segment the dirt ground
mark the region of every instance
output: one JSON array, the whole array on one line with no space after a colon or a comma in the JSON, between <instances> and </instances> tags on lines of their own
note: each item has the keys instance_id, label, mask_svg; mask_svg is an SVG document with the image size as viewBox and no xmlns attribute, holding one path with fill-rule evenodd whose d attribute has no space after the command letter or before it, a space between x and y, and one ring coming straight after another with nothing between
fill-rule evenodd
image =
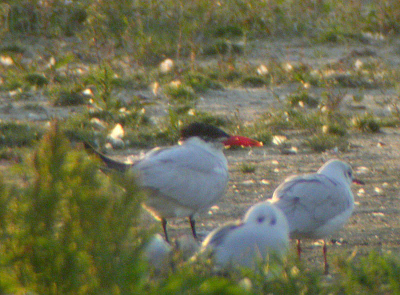
<instances>
[{"instance_id":1,"label":"dirt ground","mask_svg":"<svg viewBox=\"0 0 400 295\"><path fill-rule=\"evenodd\" d=\"M400 252L400 224L399 220L400 200L399 196L400 188L400 130L396 128L387 128L378 133L351 133L350 140L351 147L347 153L338 153L333 150L321 154L313 153L298 145L298 154L288 155L282 154L277 146L266 146L258 148L226 150L231 178L226 196L207 213L200 215L197 219L198 232L203 235L225 222L241 218L247 209L252 205L271 196L275 188L288 176L294 174L314 172L328 159L339 158L346 160L352 165L357 177L365 181L365 186L353 185L353 191L356 203L355 211L344 229L331 236L337 241L333 244L329 243L328 254L331 258L334 254L349 255L355 250L360 256L374 250ZM368 44L311 45L303 40L256 42L252 44L243 62L255 65L268 63L269 60L274 59L294 64L305 63L315 67L338 61L355 62L358 57L353 53L368 49L373 53L373 57L394 67L400 65L399 44L394 41L372 40ZM255 120L271 106L278 108L286 96L297 89L299 85L283 85L272 88L211 90L202 95L198 107L212 113L229 116L233 114L245 122ZM25 120L45 122L53 117L67 117L80 109L75 107L67 108L58 108L51 106L45 96L39 94L22 101L13 101L10 93L0 93L0 118L4 120ZM385 97L396 97L396 91L392 89L372 89L344 88L335 90L347 95L342 105L343 112L370 111L382 117L390 114L389 106L378 103ZM304 243L304 254L309 264L322 265L321 246L313 241ZM169 230L172 238L191 234L187 220L177 220L169 221ZM151 91L139 91L143 94L157 101L157 105L149 111L150 115L159 116L165 113L165 102L153 97ZM243 173L240 168L244 162L254 164L255 173ZM355 107L351 97L354 93L365 96L360 107ZM287 134L288 139L301 140L301 135ZM26 105L33 102L39 104L41 108L26 108ZM325 90L316 88L309 91L317 95ZM120 152L124 154L142 152L138 150ZM157 223L145 213L144 218L149 221Z\"/></svg>"}]
</instances>

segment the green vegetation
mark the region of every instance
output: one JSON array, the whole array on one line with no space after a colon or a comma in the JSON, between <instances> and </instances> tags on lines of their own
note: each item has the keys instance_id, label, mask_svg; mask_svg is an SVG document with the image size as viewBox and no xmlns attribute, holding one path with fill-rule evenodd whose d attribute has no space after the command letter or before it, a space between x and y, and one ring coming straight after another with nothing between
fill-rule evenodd
<instances>
[{"instance_id":1,"label":"green vegetation","mask_svg":"<svg viewBox=\"0 0 400 295\"><path fill-rule=\"evenodd\" d=\"M27 123L7 122L0 122L0 145L10 147L32 146L36 141L40 139L44 131L40 127L32 125Z\"/></svg>"},{"instance_id":2,"label":"green vegetation","mask_svg":"<svg viewBox=\"0 0 400 295\"><path fill-rule=\"evenodd\" d=\"M102 149L112 128L120 123L124 130L124 146L145 148L176 143L180 126L196 120L213 124L233 134L241 134L270 144L274 135L284 134L288 140L280 148L290 148L292 138L301 137L300 145L308 152L322 152L332 149L344 151L350 148L349 140L351 132L379 133L382 127L400 125L399 97L382 98L381 104L390 110L387 117L360 111L355 114L343 108L346 94L358 107L365 101L364 90L380 91L384 87L393 87L400 95L399 70L365 46L384 36L389 44L400 32L400 2L395 0L350 1L280 0L262 1L256 0L234 1L192 0L95 1L91 0L64 1L15 0L0 3L0 90L3 113L15 112L15 104L24 103L23 110L43 114L46 120L53 119L42 102L75 110L49 129L47 122L0 121L0 159L17 164L8 171L0 185L0 293L9 294L188 294L297 294L314 293L333 294L400 293L400 262L397 254L376 253L351 259L337 256L332 279L324 277L317 268L306 268L291 256L284 264L262 266L256 271L215 275L209 261L190 265L175 256L175 268L161 275L154 274L142 258L143 246L149 237L139 225L141 208L140 201L145 197L132 176L104 175L98 171L98 163L76 147L76 142L87 141ZM243 124L239 111L224 117L200 111L197 106L203 94L211 90L221 90L235 87L259 88L275 94L279 104L270 108L256 121ZM367 48L350 52L339 60L322 65L310 64L302 60L293 63L265 53L262 69L248 61L256 42L303 37L304 45L359 44ZM153 120L147 109L161 101L166 102L165 115ZM273 91L285 84L293 86L290 94L281 97ZM256 165L249 163L238 167L242 173L256 173ZM322 46L314 51L314 56L327 57ZM152 100L136 90L152 91ZM160 65L169 58L172 65L165 67Z\"/></svg>"},{"instance_id":3,"label":"green vegetation","mask_svg":"<svg viewBox=\"0 0 400 295\"><path fill-rule=\"evenodd\" d=\"M105 175L98 169L99 163L91 159L84 151L73 149L57 123L53 122L52 126L34 150L31 159L19 164L24 173L10 183L0 182L0 246L2 250L0 261L0 289L2 293L81 294L93 293L122 294L132 293L139 294L186 294L190 293L205 294L264 294L268 293L285 294L320 293L328 294L359 293L396 293L400 291L400 261L390 253L382 255L375 252L366 257L345 259L339 257L335 263L337 273L327 281L321 270L306 268L291 255L284 261L272 259L265 265L261 265L254 271L243 270L222 274L215 273L209 261L185 262L177 255L174 261L174 267L162 273L154 273L143 257L144 246L149 233L140 228L141 199L145 196L136 184L133 175Z\"/></svg>"},{"instance_id":4,"label":"green vegetation","mask_svg":"<svg viewBox=\"0 0 400 295\"><path fill-rule=\"evenodd\" d=\"M256 166L254 164L250 163L243 163L240 167L241 172L244 173L254 173L256 169Z\"/></svg>"}]
</instances>

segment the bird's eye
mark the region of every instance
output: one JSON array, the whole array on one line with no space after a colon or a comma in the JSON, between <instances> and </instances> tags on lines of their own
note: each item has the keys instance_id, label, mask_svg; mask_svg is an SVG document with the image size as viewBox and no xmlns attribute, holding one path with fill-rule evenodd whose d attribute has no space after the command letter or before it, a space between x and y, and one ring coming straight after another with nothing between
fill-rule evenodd
<instances>
[{"instance_id":1,"label":"bird's eye","mask_svg":"<svg viewBox=\"0 0 400 295\"><path fill-rule=\"evenodd\" d=\"M276 219L277 218L273 217L270 222L270 225L275 225L276 223Z\"/></svg>"},{"instance_id":2,"label":"bird's eye","mask_svg":"<svg viewBox=\"0 0 400 295\"><path fill-rule=\"evenodd\" d=\"M257 218L257 222L260 223L262 223L265 219L265 217L263 216L261 216Z\"/></svg>"}]
</instances>

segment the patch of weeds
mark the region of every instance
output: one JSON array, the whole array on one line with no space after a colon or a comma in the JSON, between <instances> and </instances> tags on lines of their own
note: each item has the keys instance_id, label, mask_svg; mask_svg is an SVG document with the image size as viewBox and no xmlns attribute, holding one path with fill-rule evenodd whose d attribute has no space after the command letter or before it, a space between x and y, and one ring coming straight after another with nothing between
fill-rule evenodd
<instances>
[{"instance_id":1,"label":"patch of weeds","mask_svg":"<svg viewBox=\"0 0 400 295\"><path fill-rule=\"evenodd\" d=\"M328 82L332 83L338 86L338 87L359 88L371 89L375 89L383 85L382 84L374 79L373 79L366 77L364 77L361 75L349 73L350 74L338 74L331 76L328 80Z\"/></svg>"},{"instance_id":2,"label":"patch of weeds","mask_svg":"<svg viewBox=\"0 0 400 295\"><path fill-rule=\"evenodd\" d=\"M290 107L302 107L306 106L312 108L316 108L319 104L319 100L312 96L306 91L302 90L297 91L297 92L292 94L287 97L288 102Z\"/></svg>"},{"instance_id":3,"label":"patch of weeds","mask_svg":"<svg viewBox=\"0 0 400 295\"><path fill-rule=\"evenodd\" d=\"M262 120L258 120L253 123L245 126L243 126L236 124L236 128L233 132L256 140L262 142L264 146L267 145L271 145L273 136L271 131L271 127L266 121Z\"/></svg>"},{"instance_id":4,"label":"patch of weeds","mask_svg":"<svg viewBox=\"0 0 400 295\"><path fill-rule=\"evenodd\" d=\"M207 56L212 55L223 55L242 54L244 50L243 45L236 43L231 42L227 40L217 40L215 43L207 46L203 49L203 54Z\"/></svg>"},{"instance_id":5,"label":"patch of weeds","mask_svg":"<svg viewBox=\"0 0 400 295\"><path fill-rule=\"evenodd\" d=\"M283 65L282 64L283 70L287 71L287 75L290 81L294 81L302 83L302 85L306 85L307 83L314 86L318 86L322 83L321 82L318 78L314 73L312 68L308 64L302 63L297 64L293 65L287 63Z\"/></svg>"},{"instance_id":6,"label":"patch of weeds","mask_svg":"<svg viewBox=\"0 0 400 295\"><path fill-rule=\"evenodd\" d=\"M246 76L248 77L243 77L241 80L241 85L245 87L262 87L267 85L268 83L264 78L257 76Z\"/></svg>"},{"instance_id":7,"label":"patch of weeds","mask_svg":"<svg viewBox=\"0 0 400 295\"><path fill-rule=\"evenodd\" d=\"M212 80L211 78L199 73L192 73L188 72L184 77L184 83L188 85L194 89L194 91L199 92L204 92L208 90L209 89L223 89L222 85L217 82Z\"/></svg>"},{"instance_id":8,"label":"patch of weeds","mask_svg":"<svg viewBox=\"0 0 400 295\"><path fill-rule=\"evenodd\" d=\"M399 126L400 122L399 122L398 118L394 117L382 117L384 118L380 118L379 123L381 127L395 127Z\"/></svg>"},{"instance_id":9,"label":"patch of weeds","mask_svg":"<svg viewBox=\"0 0 400 295\"><path fill-rule=\"evenodd\" d=\"M339 111L340 107L345 96L346 95L344 95L340 93L337 94L332 92L324 91L321 95L321 109L330 114L334 113Z\"/></svg>"},{"instance_id":10,"label":"patch of weeds","mask_svg":"<svg viewBox=\"0 0 400 295\"><path fill-rule=\"evenodd\" d=\"M373 251L366 256L358 259L345 260L343 259L338 259L339 271L339 284L343 291L340 293L352 293L356 292L360 294L376 294L381 293L392 294L396 294L400 293L400 262L398 256L397 257L391 253L380 253Z\"/></svg>"},{"instance_id":11,"label":"patch of weeds","mask_svg":"<svg viewBox=\"0 0 400 295\"><path fill-rule=\"evenodd\" d=\"M266 130L257 130L254 134L252 138L253 138L258 141L262 142L264 146L269 145L272 143L273 136L271 132L272 131Z\"/></svg>"},{"instance_id":12,"label":"patch of weeds","mask_svg":"<svg viewBox=\"0 0 400 295\"><path fill-rule=\"evenodd\" d=\"M86 79L85 84L91 84L95 85L97 90L96 94L93 98L96 103L105 109L110 109L115 108L116 101L113 97L112 92L114 86L113 82L115 79L116 75L112 68L108 65L101 65L96 71L92 71Z\"/></svg>"},{"instance_id":13,"label":"patch of weeds","mask_svg":"<svg viewBox=\"0 0 400 295\"><path fill-rule=\"evenodd\" d=\"M194 91L192 87L182 83L177 83L179 84L170 84L165 86L164 88L164 92L171 102L175 104L190 104L194 103L197 99L198 98Z\"/></svg>"},{"instance_id":14,"label":"patch of weeds","mask_svg":"<svg viewBox=\"0 0 400 295\"><path fill-rule=\"evenodd\" d=\"M242 163L239 168L242 173L254 173L256 169L256 165L255 165L251 163Z\"/></svg>"},{"instance_id":15,"label":"patch of weeds","mask_svg":"<svg viewBox=\"0 0 400 295\"><path fill-rule=\"evenodd\" d=\"M97 146L97 143L105 143L107 134L96 131L91 127L93 126L84 126L74 127L66 125L63 129L64 132L66 137L72 142L83 142L85 141Z\"/></svg>"},{"instance_id":16,"label":"patch of weeds","mask_svg":"<svg viewBox=\"0 0 400 295\"><path fill-rule=\"evenodd\" d=\"M336 29L332 28L329 30L325 30L319 33L318 37L317 38L318 42L325 43L336 43L343 40L343 34Z\"/></svg>"},{"instance_id":17,"label":"patch of weeds","mask_svg":"<svg viewBox=\"0 0 400 295\"><path fill-rule=\"evenodd\" d=\"M240 71L235 69L230 69L223 73L221 78L227 82L231 83L236 81L240 81L242 79L243 75L244 74Z\"/></svg>"},{"instance_id":18,"label":"patch of weeds","mask_svg":"<svg viewBox=\"0 0 400 295\"><path fill-rule=\"evenodd\" d=\"M209 113L208 112L196 111L195 109L194 116L194 120L192 121L198 121L216 126L221 127L228 127L231 123L227 118Z\"/></svg>"},{"instance_id":19,"label":"patch of weeds","mask_svg":"<svg viewBox=\"0 0 400 295\"><path fill-rule=\"evenodd\" d=\"M331 124L324 125L322 128L323 133L328 134L340 136L345 136L347 133L345 126L333 123L334 124L330 123Z\"/></svg>"},{"instance_id":20,"label":"patch of weeds","mask_svg":"<svg viewBox=\"0 0 400 295\"><path fill-rule=\"evenodd\" d=\"M37 112L40 113L47 113L47 109L38 103L26 103L23 108L26 110L31 111Z\"/></svg>"},{"instance_id":21,"label":"patch of weeds","mask_svg":"<svg viewBox=\"0 0 400 295\"><path fill-rule=\"evenodd\" d=\"M16 147L4 147L0 148L0 159L7 160L11 160L17 162L21 162L23 157L21 152L20 150L15 148Z\"/></svg>"},{"instance_id":22,"label":"patch of weeds","mask_svg":"<svg viewBox=\"0 0 400 295\"><path fill-rule=\"evenodd\" d=\"M26 83L21 76L16 74L9 71L8 71L6 76L3 81L4 81L0 86L0 90L7 91L13 91L19 89L21 89Z\"/></svg>"},{"instance_id":23,"label":"patch of weeds","mask_svg":"<svg viewBox=\"0 0 400 295\"><path fill-rule=\"evenodd\" d=\"M127 125L133 127L149 123L149 118L145 114L145 112L141 109L136 108L136 106L126 106L109 110L95 110L90 113L90 118L97 118L106 122L111 123L119 123L123 125Z\"/></svg>"},{"instance_id":24,"label":"patch of weeds","mask_svg":"<svg viewBox=\"0 0 400 295\"><path fill-rule=\"evenodd\" d=\"M0 122L0 145L10 147L32 146L35 142L41 138L44 132L43 130L35 125L31 124L24 123L10 122Z\"/></svg>"},{"instance_id":25,"label":"patch of weeds","mask_svg":"<svg viewBox=\"0 0 400 295\"><path fill-rule=\"evenodd\" d=\"M37 96L36 95L34 92L30 91L24 91L20 89L19 88L16 94L15 94L14 98L17 102L19 100L24 101L28 101L33 99Z\"/></svg>"},{"instance_id":26,"label":"patch of weeds","mask_svg":"<svg viewBox=\"0 0 400 295\"><path fill-rule=\"evenodd\" d=\"M225 38L242 37L244 34L243 29L236 25L227 25L229 26L220 27L216 28L214 34L215 37L220 38Z\"/></svg>"},{"instance_id":27,"label":"patch of weeds","mask_svg":"<svg viewBox=\"0 0 400 295\"><path fill-rule=\"evenodd\" d=\"M20 2L22 3L15 4L10 7L8 22L9 31L14 32L28 33L31 32L38 32L40 29L40 12L36 3L28 2Z\"/></svg>"},{"instance_id":28,"label":"patch of weeds","mask_svg":"<svg viewBox=\"0 0 400 295\"><path fill-rule=\"evenodd\" d=\"M371 114L368 113L363 115L353 117L352 121L353 127L364 132L371 132L375 133L380 132L380 124L376 118Z\"/></svg>"},{"instance_id":29,"label":"patch of weeds","mask_svg":"<svg viewBox=\"0 0 400 295\"><path fill-rule=\"evenodd\" d=\"M9 44L11 45L7 45L0 47L0 53L11 53L20 54L24 54L26 51L25 47L19 44Z\"/></svg>"},{"instance_id":30,"label":"patch of weeds","mask_svg":"<svg viewBox=\"0 0 400 295\"><path fill-rule=\"evenodd\" d=\"M36 73L32 73L25 75L24 79L31 85L36 85L34 86L42 87L48 84L49 84L49 80L42 74Z\"/></svg>"},{"instance_id":31,"label":"patch of weeds","mask_svg":"<svg viewBox=\"0 0 400 295\"><path fill-rule=\"evenodd\" d=\"M79 86L79 88L61 90L54 101L54 105L57 106L68 106L79 105L87 103L87 99L83 93L82 94L82 90Z\"/></svg>"},{"instance_id":32,"label":"patch of weeds","mask_svg":"<svg viewBox=\"0 0 400 295\"><path fill-rule=\"evenodd\" d=\"M361 103L364 99L364 95L363 95L359 93L352 96L353 101L357 103Z\"/></svg>"},{"instance_id":33,"label":"patch of weeds","mask_svg":"<svg viewBox=\"0 0 400 295\"><path fill-rule=\"evenodd\" d=\"M306 129L312 132L313 131L318 130L321 125L322 127L323 119L319 112L305 112L294 110L288 110L286 113L288 123L291 125L292 129Z\"/></svg>"},{"instance_id":34,"label":"patch of weeds","mask_svg":"<svg viewBox=\"0 0 400 295\"><path fill-rule=\"evenodd\" d=\"M144 74L140 74L138 73L131 76L125 78L121 77L114 77L111 82L115 87L127 89L144 89L148 87L149 83L148 79L147 78Z\"/></svg>"},{"instance_id":35,"label":"patch of weeds","mask_svg":"<svg viewBox=\"0 0 400 295\"><path fill-rule=\"evenodd\" d=\"M134 130L132 129L127 130L124 139L126 146L134 147L147 148L151 148L155 146L165 146L170 145L176 143L179 137L177 130L170 128L161 128L157 126L146 125Z\"/></svg>"},{"instance_id":36,"label":"patch of weeds","mask_svg":"<svg viewBox=\"0 0 400 295\"><path fill-rule=\"evenodd\" d=\"M331 134L325 134L321 133L323 134L315 134L310 137L305 141L305 145L315 152L316 152L320 153L330 149L337 148L341 151L345 151L348 147L348 142L346 138L345 137Z\"/></svg>"}]
</instances>

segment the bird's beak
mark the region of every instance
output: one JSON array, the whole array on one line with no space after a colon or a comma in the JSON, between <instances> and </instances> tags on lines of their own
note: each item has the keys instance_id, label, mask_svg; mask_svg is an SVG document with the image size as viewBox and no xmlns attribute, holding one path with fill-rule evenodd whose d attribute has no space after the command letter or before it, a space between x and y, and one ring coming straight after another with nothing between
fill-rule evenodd
<instances>
[{"instance_id":1,"label":"bird's beak","mask_svg":"<svg viewBox=\"0 0 400 295\"><path fill-rule=\"evenodd\" d=\"M352 182L359 185L365 185L365 182L361 180L354 178Z\"/></svg>"},{"instance_id":2,"label":"bird's beak","mask_svg":"<svg viewBox=\"0 0 400 295\"><path fill-rule=\"evenodd\" d=\"M263 143L253 139L247 137L241 136L232 136L223 142L223 143L225 146L230 147L238 146L245 147L258 147L263 146Z\"/></svg>"}]
</instances>

